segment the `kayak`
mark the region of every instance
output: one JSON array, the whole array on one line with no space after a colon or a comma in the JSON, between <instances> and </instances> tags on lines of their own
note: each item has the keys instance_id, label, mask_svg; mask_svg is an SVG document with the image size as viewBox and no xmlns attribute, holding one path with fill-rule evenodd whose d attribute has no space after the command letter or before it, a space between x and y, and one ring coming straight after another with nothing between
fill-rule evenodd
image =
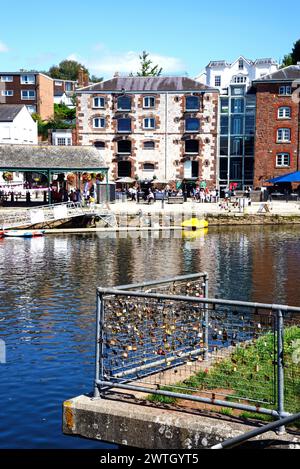
<instances>
[{"instance_id":1,"label":"kayak","mask_svg":"<svg viewBox=\"0 0 300 469\"><path fill-rule=\"evenodd\" d=\"M24 237L28 238L35 237L43 236L45 232L44 230L5 230L4 232L4 236L7 237Z\"/></svg>"},{"instance_id":2,"label":"kayak","mask_svg":"<svg viewBox=\"0 0 300 469\"><path fill-rule=\"evenodd\" d=\"M200 229L204 229L208 227L208 223L206 220L202 219L200 220L196 218L192 218L182 223L181 225L184 230L188 230L195 231Z\"/></svg>"}]
</instances>

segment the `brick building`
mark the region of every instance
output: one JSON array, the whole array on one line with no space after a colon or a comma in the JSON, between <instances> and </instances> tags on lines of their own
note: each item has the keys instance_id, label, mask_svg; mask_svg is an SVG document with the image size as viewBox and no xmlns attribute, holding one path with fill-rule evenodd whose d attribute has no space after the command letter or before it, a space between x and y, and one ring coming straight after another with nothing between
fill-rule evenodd
<instances>
[{"instance_id":1,"label":"brick building","mask_svg":"<svg viewBox=\"0 0 300 469\"><path fill-rule=\"evenodd\" d=\"M41 73L35 72L0 72L0 104L21 104L26 106L30 113L38 113L44 121L45 120L53 116L54 93L53 90L53 80L49 77Z\"/></svg>"},{"instance_id":2,"label":"brick building","mask_svg":"<svg viewBox=\"0 0 300 469\"><path fill-rule=\"evenodd\" d=\"M262 187L268 179L286 174L287 173L299 170L299 159L300 155L299 150L300 139L299 135L300 117L299 98L300 76L300 65L294 65L282 69L253 82L256 92L257 102L256 121L255 157L254 188Z\"/></svg>"},{"instance_id":3,"label":"brick building","mask_svg":"<svg viewBox=\"0 0 300 469\"><path fill-rule=\"evenodd\" d=\"M103 156L110 169L110 178L115 179L128 176L143 179L152 179L155 175L158 180L180 180L185 179L191 183L204 180L211 186L216 185L216 158L217 134L218 90L184 77L116 77L116 78L77 90L78 101L77 114L78 145L94 145Z\"/></svg>"}]
</instances>

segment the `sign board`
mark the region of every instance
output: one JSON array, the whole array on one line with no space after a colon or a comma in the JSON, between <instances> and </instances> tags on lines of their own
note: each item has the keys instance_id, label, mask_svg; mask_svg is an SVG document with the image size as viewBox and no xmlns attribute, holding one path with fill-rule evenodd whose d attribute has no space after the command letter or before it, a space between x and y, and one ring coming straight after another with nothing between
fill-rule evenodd
<instances>
[{"instance_id":1,"label":"sign board","mask_svg":"<svg viewBox=\"0 0 300 469\"><path fill-rule=\"evenodd\" d=\"M58 206L54 207L53 212L54 210L54 219L57 220L63 219L68 217L68 209L66 205L61 205L63 206Z\"/></svg>"},{"instance_id":2,"label":"sign board","mask_svg":"<svg viewBox=\"0 0 300 469\"><path fill-rule=\"evenodd\" d=\"M31 224L35 224L42 223L45 221L44 213L43 210L39 209L40 210L30 210L30 218Z\"/></svg>"}]
</instances>

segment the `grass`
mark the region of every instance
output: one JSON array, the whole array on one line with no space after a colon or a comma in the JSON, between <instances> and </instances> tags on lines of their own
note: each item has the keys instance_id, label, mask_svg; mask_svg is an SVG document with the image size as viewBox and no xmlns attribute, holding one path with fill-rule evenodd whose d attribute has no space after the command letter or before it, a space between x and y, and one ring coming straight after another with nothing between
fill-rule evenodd
<instances>
[{"instance_id":1,"label":"grass","mask_svg":"<svg viewBox=\"0 0 300 469\"><path fill-rule=\"evenodd\" d=\"M255 403L268 408L275 408L276 382L276 371L274 367L274 335L269 333L256 340L252 343L237 347L231 356L213 365L209 370L200 372L177 386L191 388L197 390L227 389L231 392L227 400L236 401L240 398L246 398L255 405ZM285 410L292 413L300 412L300 366L292 361L295 350L295 341L300 340L300 327L293 326L286 329L284 337L285 383ZM153 402L174 403L177 399L154 395L148 398ZM164 387L161 389L178 392L177 387ZM261 421L263 415L259 414ZM191 394L191 390L186 391Z\"/></svg>"}]
</instances>

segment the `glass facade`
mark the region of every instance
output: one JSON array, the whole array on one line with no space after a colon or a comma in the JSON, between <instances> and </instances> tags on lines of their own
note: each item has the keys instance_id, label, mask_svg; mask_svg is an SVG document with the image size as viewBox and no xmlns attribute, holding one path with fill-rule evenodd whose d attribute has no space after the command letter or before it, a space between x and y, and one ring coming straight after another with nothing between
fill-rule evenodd
<instances>
[{"instance_id":1,"label":"glass facade","mask_svg":"<svg viewBox=\"0 0 300 469\"><path fill-rule=\"evenodd\" d=\"M219 149L219 184L221 188L229 187L230 183L236 183L239 190L243 190L247 186L253 186L254 166L254 144L256 101L255 95L247 94L246 86L236 85L231 85L228 89L228 94L220 97L220 126Z\"/></svg>"}]
</instances>

